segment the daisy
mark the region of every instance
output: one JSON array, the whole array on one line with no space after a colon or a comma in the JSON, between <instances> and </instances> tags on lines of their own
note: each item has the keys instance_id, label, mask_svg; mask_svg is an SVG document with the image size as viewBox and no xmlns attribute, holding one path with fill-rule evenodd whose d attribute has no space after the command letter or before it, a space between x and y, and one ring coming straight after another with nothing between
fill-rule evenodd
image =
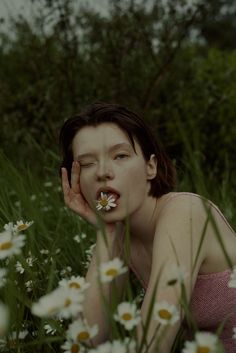
<instances>
[{"instance_id":1,"label":"daisy","mask_svg":"<svg viewBox=\"0 0 236 353\"><path fill-rule=\"evenodd\" d=\"M195 342L194 341L190 342L191 341L186 341L184 344L184 346L182 352L183 353L197 353L197 346ZM208 353L207 350L206 353ZM204 350L203 352L205 352Z\"/></svg>"},{"instance_id":2,"label":"daisy","mask_svg":"<svg viewBox=\"0 0 236 353\"><path fill-rule=\"evenodd\" d=\"M21 274L22 274L26 271L25 270L22 265L18 260L15 265L16 271L20 273Z\"/></svg>"},{"instance_id":3,"label":"daisy","mask_svg":"<svg viewBox=\"0 0 236 353\"><path fill-rule=\"evenodd\" d=\"M64 351L64 353L81 353L85 352L85 350L83 346L81 346L78 342L70 341L72 340L67 340L61 347Z\"/></svg>"},{"instance_id":4,"label":"daisy","mask_svg":"<svg viewBox=\"0 0 236 353\"><path fill-rule=\"evenodd\" d=\"M230 275L230 281L228 283L228 287L231 288L236 288L236 265L233 269L233 270Z\"/></svg>"},{"instance_id":5,"label":"daisy","mask_svg":"<svg viewBox=\"0 0 236 353\"><path fill-rule=\"evenodd\" d=\"M177 283L183 283L185 278L187 277L187 273L182 266L174 264L168 269L168 273L166 273L166 282L167 286L172 286L176 284Z\"/></svg>"},{"instance_id":6,"label":"daisy","mask_svg":"<svg viewBox=\"0 0 236 353\"><path fill-rule=\"evenodd\" d=\"M7 269L5 268L1 268L0 271L0 288L2 288L4 286L6 282L6 278L5 277L7 273Z\"/></svg>"},{"instance_id":7,"label":"daisy","mask_svg":"<svg viewBox=\"0 0 236 353\"><path fill-rule=\"evenodd\" d=\"M112 260L104 263L102 263L100 264L99 269L100 278L102 283L110 282L111 281L118 276L128 271L127 267L124 266L124 262L119 258L117 257Z\"/></svg>"},{"instance_id":8,"label":"daisy","mask_svg":"<svg viewBox=\"0 0 236 353\"><path fill-rule=\"evenodd\" d=\"M25 230L29 228L34 222L33 221L27 222L25 222L21 220L19 222L18 220L14 226L13 225L13 230L16 232L20 232Z\"/></svg>"},{"instance_id":9,"label":"daisy","mask_svg":"<svg viewBox=\"0 0 236 353\"><path fill-rule=\"evenodd\" d=\"M171 305L165 301L163 301L155 303L153 313L154 320L156 320L162 324L163 325L171 324L172 325L177 321L178 321L180 316L177 308L175 305Z\"/></svg>"},{"instance_id":10,"label":"daisy","mask_svg":"<svg viewBox=\"0 0 236 353\"><path fill-rule=\"evenodd\" d=\"M30 280L26 282L25 283L25 284L27 292L31 292L33 289L33 282L34 281Z\"/></svg>"},{"instance_id":11,"label":"daisy","mask_svg":"<svg viewBox=\"0 0 236 353\"><path fill-rule=\"evenodd\" d=\"M25 235L19 235L17 236L12 234L12 231L8 230L6 230L1 233L0 234L0 259L3 259L7 257L11 256L15 254L19 254L21 253L21 249L24 245L25 241Z\"/></svg>"},{"instance_id":12,"label":"daisy","mask_svg":"<svg viewBox=\"0 0 236 353\"><path fill-rule=\"evenodd\" d=\"M76 276L73 276L69 279L63 279L60 281L59 282L59 286L76 289L77 290L83 291L89 287L91 285L88 283L86 283L85 278L80 276L74 277Z\"/></svg>"},{"instance_id":13,"label":"daisy","mask_svg":"<svg viewBox=\"0 0 236 353\"><path fill-rule=\"evenodd\" d=\"M41 317L49 317L56 316L62 318L69 318L75 316L82 311L82 303L84 296L76 290L63 287L59 287L50 293L40 298L38 302L33 304L31 310L34 315Z\"/></svg>"},{"instance_id":14,"label":"daisy","mask_svg":"<svg viewBox=\"0 0 236 353\"><path fill-rule=\"evenodd\" d=\"M99 200L96 200L97 206L96 204L96 209L99 210L103 210L107 211L111 209L113 206L113 208L117 206L114 202L115 202L115 199L113 195L108 196L106 193L101 192L101 195Z\"/></svg>"},{"instance_id":15,"label":"daisy","mask_svg":"<svg viewBox=\"0 0 236 353\"><path fill-rule=\"evenodd\" d=\"M8 309L4 304L0 302L0 337L3 337L5 334L7 330L9 319L9 313Z\"/></svg>"},{"instance_id":16,"label":"daisy","mask_svg":"<svg viewBox=\"0 0 236 353\"><path fill-rule=\"evenodd\" d=\"M97 335L98 331L98 325L89 326L86 320L82 320L78 319L69 325L69 327L67 331L67 337L72 340L74 341L85 342L90 340Z\"/></svg>"},{"instance_id":17,"label":"daisy","mask_svg":"<svg viewBox=\"0 0 236 353\"><path fill-rule=\"evenodd\" d=\"M185 347L182 353L195 353L199 352L214 353L216 352L218 340L218 336L212 333L208 332L197 332L195 335L195 341L191 342L187 341L185 344Z\"/></svg>"},{"instance_id":18,"label":"daisy","mask_svg":"<svg viewBox=\"0 0 236 353\"><path fill-rule=\"evenodd\" d=\"M54 328L49 324L45 324L44 327L46 334L49 334L54 335L56 333L56 329Z\"/></svg>"},{"instance_id":19,"label":"daisy","mask_svg":"<svg viewBox=\"0 0 236 353\"><path fill-rule=\"evenodd\" d=\"M117 312L114 316L114 319L122 324L127 330L131 330L139 323L141 319L139 315L139 311L134 303L124 302L122 303L120 303L117 307Z\"/></svg>"},{"instance_id":20,"label":"daisy","mask_svg":"<svg viewBox=\"0 0 236 353\"><path fill-rule=\"evenodd\" d=\"M108 341L108 342L103 343L99 345L96 349L91 349L87 352L90 353L112 353L112 343Z\"/></svg>"},{"instance_id":21,"label":"daisy","mask_svg":"<svg viewBox=\"0 0 236 353\"><path fill-rule=\"evenodd\" d=\"M4 230L14 231L13 230L13 222L10 222L4 225Z\"/></svg>"}]
</instances>

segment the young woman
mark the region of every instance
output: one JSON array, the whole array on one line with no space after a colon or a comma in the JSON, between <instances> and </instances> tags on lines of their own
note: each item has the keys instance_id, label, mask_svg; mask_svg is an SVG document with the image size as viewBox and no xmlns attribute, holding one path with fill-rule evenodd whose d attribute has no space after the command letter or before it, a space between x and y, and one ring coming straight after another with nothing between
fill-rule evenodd
<instances>
[{"instance_id":1,"label":"young woman","mask_svg":"<svg viewBox=\"0 0 236 353\"><path fill-rule=\"evenodd\" d=\"M96 245L86 278L91 285L88 289L84 305L84 314L89 324L98 323L99 333L93 341L96 345L109 338L109 325L105 315L100 287L97 282L97 258L101 262L106 262L117 256L121 258L124 254L123 248L125 223L128 218L130 238L130 253L129 266L134 272L146 290L141 309L142 321L146 320L153 293L158 279L158 286L155 296L157 302L164 300L171 304L178 306L181 295L181 285L167 286L165 282L174 263L186 270L187 275L183 280L191 313L198 325L198 330L215 332L219 324L227 317L223 330L220 336L226 353L236 352L236 342L233 338L233 329L236 325L236 288L228 288L231 271L236 262L236 240L235 233L217 207L211 202L195 194L184 192L175 192L175 169L146 124L138 115L124 107L112 104L95 103L82 113L71 118L64 123L60 135L63 157L61 172L64 199L67 206L97 228ZM160 353L169 353L178 332L183 322L183 315L180 320L169 326L166 334L160 342ZM124 290L128 276L126 273L116 279L120 299ZM148 332L147 340L148 344L155 333L156 323L151 321ZM97 212L104 222L107 244L99 227ZM102 288L103 295L110 301L110 284L104 284ZM138 339L142 336L141 323L138 328ZM154 342L147 352L155 352ZM198 351L211 352L203 349Z\"/></svg>"}]
</instances>

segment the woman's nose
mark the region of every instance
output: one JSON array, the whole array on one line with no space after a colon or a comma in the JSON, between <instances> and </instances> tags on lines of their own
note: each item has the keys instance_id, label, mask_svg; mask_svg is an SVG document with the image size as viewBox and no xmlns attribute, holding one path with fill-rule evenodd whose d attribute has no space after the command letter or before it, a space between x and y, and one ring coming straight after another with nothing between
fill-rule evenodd
<instances>
[{"instance_id":1,"label":"woman's nose","mask_svg":"<svg viewBox=\"0 0 236 353\"><path fill-rule=\"evenodd\" d=\"M114 172L112 167L111 164L106 161L103 163L99 163L96 172L96 176L98 180L102 180L113 179L114 177Z\"/></svg>"}]
</instances>

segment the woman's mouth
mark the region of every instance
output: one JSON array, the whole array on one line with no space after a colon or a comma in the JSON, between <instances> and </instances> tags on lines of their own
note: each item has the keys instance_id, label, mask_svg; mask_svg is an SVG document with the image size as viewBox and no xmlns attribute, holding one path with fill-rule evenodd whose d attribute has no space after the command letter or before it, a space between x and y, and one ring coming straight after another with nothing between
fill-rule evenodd
<instances>
[{"instance_id":1,"label":"woman's mouth","mask_svg":"<svg viewBox=\"0 0 236 353\"><path fill-rule=\"evenodd\" d=\"M115 192L111 191L101 191L97 198L96 203L96 209L100 211L101 210L108 211L113 208L117 207L117 200L119 199L120 195Z\"/></svg>"}]
</instances>

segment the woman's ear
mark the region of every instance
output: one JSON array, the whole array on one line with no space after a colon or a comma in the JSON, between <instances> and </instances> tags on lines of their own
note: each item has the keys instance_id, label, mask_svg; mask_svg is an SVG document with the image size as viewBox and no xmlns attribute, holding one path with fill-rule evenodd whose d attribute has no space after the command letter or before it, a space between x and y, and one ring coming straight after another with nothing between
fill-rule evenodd
<instances>
[{"instance_id":1,"label":"woman's ear","mask_svg":"<svg viewBox=\"0 0 236 353\"><path fill-rule=\"evenodd\" d=\"M155 155L153 153L150 157L149 161L146 162L147 178L147 180L151 180L155 178L157 173L157 159Z\"/></svg>"}]
</instances>

